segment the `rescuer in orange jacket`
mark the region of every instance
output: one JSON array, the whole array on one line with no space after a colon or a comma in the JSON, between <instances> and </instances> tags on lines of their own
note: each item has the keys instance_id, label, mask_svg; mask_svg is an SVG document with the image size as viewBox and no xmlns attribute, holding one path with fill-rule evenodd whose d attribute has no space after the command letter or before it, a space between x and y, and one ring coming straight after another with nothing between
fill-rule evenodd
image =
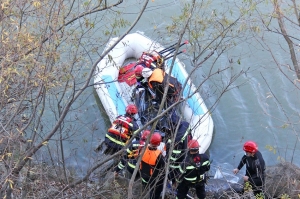
<instances>
[{"instance_id":1,"label":"rescuer in orange jacket","mask_svg":"<svg viewBox=\"0 0 300 199\"><path fill-rule=\"evenodd\" d=\"M107 147L107 148L104 152L106 155L111 154L113 154L117 152L123 148L128 140L133 136L134 132L138 130L138 126L133 116L138 112L138 110L136 106L132 104L131 104L126 107L126 113L127 114L118 116L112 124L112 125L108 130L107 134L105 136L105 141L104 141Z\"/></svg>"},{"instance_id":2,"label":"rescuer in orange jacket","mask_svg":"<svg viewBox=\"0 0 300 199\"><path fill-rule=\"evenodd\" d=\"M115 176L117 176L119 171L125 168L126 166L127 171L131 174L132 174L136 166L137 160L140 154L140 152L144 146L146 141L150 134L150 132L149 130L145 130L142 134L140 140L132 142L128 148L127 149L118 165L115 169ZM137 175L138 177L138 174Z\"/></svg>"},{"instance_id":3,"label":"rescuer in orange jacket","mask_svg":"<svg viewBox=\"0 0 300 199\"><path fill-rule=\"evenodd\" d=\"M163 189L164 171L164 167L165 163L161 152L162 151L157 148L160 144L161 140L161 136L159 133L155 133L151 136L150 141L150 143L146 149L144 154L143 155L142 160L140 165L140 169L142 180L143 190L150 190L150 199L159 199L161 193Z\"/></svg>"},{"instance_id":4,"label":"rescuer in orange jacket","mask_svg":"<svg viewBox=\"0 0 300 199\"><path fill-rule=\"evenodd\" d=\"M160 103L162 99L165 87L167 86L167 81L168 75L169 77L169 87L167 93L167 101L168 105L170 105L178 100L179 98L180 91L182 90L182 86L180 82L174 77L170 76L160 68L157 68L152 71L152 70L148 68L144 68L142 72L142 74L144 78L148 78L148 86L153 92L154 101L158 103Z\"/></svg>"}]
</instances>

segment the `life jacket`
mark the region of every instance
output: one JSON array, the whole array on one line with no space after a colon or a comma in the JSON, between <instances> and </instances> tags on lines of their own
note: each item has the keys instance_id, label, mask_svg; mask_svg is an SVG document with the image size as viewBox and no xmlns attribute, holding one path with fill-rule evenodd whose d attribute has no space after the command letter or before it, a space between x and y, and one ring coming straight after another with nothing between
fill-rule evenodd
<instances>
[{"instance_id":1,"label":"life jacket","mask_svg":"<svg viewBox=\"0 0 300 199\"><path fill-rule=\"evenodd\" d=\"M143 64L147 67L153 69L158 68L156 67L161 68L163 64L163 58L155 51L151 53L147 52L143 52L141 57L140 58L138 63Z\"/></svg>"},{"instance_id":2,"label":"life jacket","mask_svg":"<svg viewBox=\"0 0 300 199\"><path fill-rule=\"evenodd\" d=\"M140 169L142 172L143 173L149 176L152 176L158 158L161 153L161 151L159 150L151 150L147 147L144 154L142 158L142 161L140 165Z\"/></svg>"},{"instance_id":3,"label":"life jacket","mask_svg":"<svg viewBox=\"0 0 300 199\"><path fill-rule=\"evenodd\" d=\"M145 145L145 141L144 140L140 140L139 145L137 148L129 152L131 153L128 154L128 158L135 158L136 159L139 155L141 150Z\"/></svg>"},{"instance_id":4,"label":"life jacket","mask_svg":"<svg viewBox=\"0 0 300 199\"><path fill-rule=\"evenodd\" d=\"M151 89L153 89L153 87L151 83L152 81L161 83L162 84L164 80L165 74L165 72L161 69L154 69L152 75L149 77L148 84Z\"/></svg>"},{"instance_id":5,"label":"life jacket","mask_svg":"<svg viewBox=\"0 0 300 199\"><path fill-rule=\"evenodd\" d=\"M120 116L113 122L111 127L108 130L108 132L121 137L123 139L128 139L131 137L131 133L128 129L134 125L130 122L133 120L129 117L124 116Z\"/></svg>"},{"instance_id":6,"label":"life jacket","mask_svg":"<svg viewBox=\"0 0 300 199\"><path fill-rule=\"evenodd\" d=\"M181 83L174 77L170 76L161 69L157 68L158 69L154 69L152 75L149 77L148 84L151 89L153 89L151 82L158 82L162 84L164 88L166 85L166 84L168 76L169 76L169 85L168 94L172 95L176 95L177 94L181 91L182 87Z\"/></svg>"}]
</instances>

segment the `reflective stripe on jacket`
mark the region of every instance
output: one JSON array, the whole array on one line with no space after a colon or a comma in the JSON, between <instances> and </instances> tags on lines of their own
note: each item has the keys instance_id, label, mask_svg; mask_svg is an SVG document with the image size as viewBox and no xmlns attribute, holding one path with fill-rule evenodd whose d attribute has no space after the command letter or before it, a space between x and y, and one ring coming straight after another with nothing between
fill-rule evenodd
<instances>
[{"instance_id":1,"label":"reflective stripe on jacket","mask_svg":"<svg viewBox=\"0 0 300 199\"><path fill-rule=\"evenodd\" d=\"M108 132L121 137L121 139L129 140L132 135L132 130L133 124L131 123L132 121L132 119L128 117L124 116L120 116L116 118L116 119L112 124L112 125L108 130Z\"/></svg>"},{"instance_id":2,"label":"reflective stripe on jacket","mask_svg":"<svg viewBox=\"0 0 300 199\"><path fill-rule=\"evenodd\" d=\"M175 142L175 146L171 154L170 161L170 167L174 169L179 169L180 165L184 160L185 158L185 154L187 147L187 141L186 139L191 130L190 131L189 123L183 120L179 126L178 131L176 135ZM173 140L169 139L167 144L171 144Z\"/></svg>"},{"instance_id":3,"label":"reflective stripe on jacket","mask_svg":"<svg viewBox=\"0 0 300 199\"><path fill-rule=\"evenodd\" d=\"M133 169L135 168L137 162L137 158L141 149L144 147L145 141L141 140L137 141L133 141L124 152L122 157L119 163L117 168L114 170L118 172L123 169L124 169L125 165L129 165L126 167L129 167Z\"/></svg>"},{"instance_id":4,"label":"reflective stripe on jacket","mask_svg":"<svg viewBox=\"0 0 300 199\"><path fill-rule=\"evenodd\" d=\"M108 138L108 139L116 144L123 146L125 146L126 142L119 141L119 140L114 138L108 134L106 134L105 137Z\"/></svg>"},{"instance_id":5,"label":"reflective stripe on jacket","mask_svg":"<svg viewBox=\"0 0 300 199\"><path fill-rule=\"evenodd\" d=\"M179 169L181 174L182 174L181 179L183 179L192 183L195 183L200 182L203 180L205 180L205 172L207 172L210 168L210 162L208 156L205 154L198 154L193 156L190 154L189 154L184 163L181 164ZM195 157L199 159L198 160L200 159L200 162L194 162Z\"/></svg>"}]
</instances>

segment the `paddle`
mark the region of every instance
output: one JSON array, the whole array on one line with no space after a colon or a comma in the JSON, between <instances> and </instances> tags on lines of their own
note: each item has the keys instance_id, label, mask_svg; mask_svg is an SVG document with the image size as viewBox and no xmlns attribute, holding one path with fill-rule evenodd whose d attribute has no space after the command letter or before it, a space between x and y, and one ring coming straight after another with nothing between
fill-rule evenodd
<instances>
[{"instance_id":1,"label":"paddle","mask_svg":"<svg viewBox=\"0 0 300 199\"><path fill-rule=\"evenodd\" d=\"M172 50L173 52L177 49L175 48L177 44L178 43L176 43L158 52L161 54L165 53ZM180 43L179 48L184 45L189 43L187 39L186 41L184 41L181 45Z\"/></svg>"},{"instance_id":2,"label":"paddle","mask_svg":"<svg viewBox=\"0 0 300 199\"><path fill-rule=\"evenodd\" d=\"M177 55L182 54L180 53L185 53L186 51L186 49L183 50L177 53ZM171 56L164 58L164 60L168 60L168 59L173 57L175 55L171 55Z\"/></svg>"},{"instance_id":3,"label":"paddle","mask_svg":"<svg viewBox=\"0 0 300 199\"><path fill-rule=\"evenodd\" d=\"M169 53L163 56L166 57L170 55L171 54L177 50L175 49L171 49L173 50L167 51Z\"/></svg>"}]
</instances>

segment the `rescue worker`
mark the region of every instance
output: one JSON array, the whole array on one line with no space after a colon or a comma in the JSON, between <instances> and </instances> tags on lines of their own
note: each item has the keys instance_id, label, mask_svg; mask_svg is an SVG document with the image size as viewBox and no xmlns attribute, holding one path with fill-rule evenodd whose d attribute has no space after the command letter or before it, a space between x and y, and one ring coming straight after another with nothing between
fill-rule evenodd
<instances>
[{"instance_id":1,"label":"rescue worker","mask_svg":"<svg viewBox=\"0 0 300 199\"><path fill-rule=\"evenodd\" d=\"M129 104L126 108L126 112L125 115L121 115L116 118L112 125L108 130L107 134L105 136L105 141L104 141L107 147L105 151L103 152L107 155L110 155L115 153L122 149L125 145L127 141L131 138L136 130L138 130L138 126L134 117L134 116L138 111L137 107L133 104Z\"/></svg>"},{"instance_id":2,"label":"rescue worker","mask_svg":"<svg viewBox=\"0 0 300 199\"><path fill-rule=\"evenodd\" d=\"M199 150L200 146L197 140L192 139L188 143L188 148L189 152L184 162L181 164L180 169L181 175L178 181L179 183L178 187L177 188L177 195L176 199L185 199L190 187L195 187L197 196L200 199L204 199L206 196L205 188L206 178L206 172L209 171L210 167L210 163L209 158L206 154L199 154Z\"/></svg>"},{"instance_id":3,"label":"rescue worker","mask_svg":"<svg viewBox=\"0 0 300 199\"><path fill-rule=\"evenodd\" d=\"M178 127L178 130L175 139L174 147L171 154L170 159L170 164L169 181L170 179L175 186L176 182L176 177L177 179L180 173L179 168L180 168L180 164L184 161L187 147L187 143L188 137L191 137L191 132L190 128L189 123L185 121L181 121ZM172 127L173 131L170 136L171 139L174 135L173 132L175 132L177 125L176 123L173 123ZM171 144L172 144L172 140L168 138L167 149L169 149ZM168 150L166 154L169 154Z\"/></svg>"},{"instance_id":4,"label":"rescue worker","mask_svg":"<svg viewBox=\"0 0 300 199\"><path fill-rule=\"evenodd\" d=\"M137 86L145 86L143 87L147 86L147 82L146 80L142 75L142 71L145 67L144 66L139 64L140 65L136 65L135 68L134 73L135 71L135 75L137 82Z\"/></svg>"},{"instance_id":5,"label":"rescue worker","mask_svg":"<svg viewBox=\"0 0 300 199\"><path fill-rule=\"evenodd\" d=\"M237 174L242 167L246 164L246 173L243 177L244 182L249 182L251 185L255 196L256 195L262 193L263 193L263 189L265 177L265 162L259 150L258 152L258 147L256 143L253 141L248 141L244 143L243 149L245 152L245 154L242 158L237 168L234 169L232 173Z\"/></svg>"},{"instance_id":6,"label":"rescue worker","mask_svg":"<svg viewBox=\"0 0 300 199\"><path fill-rule=\"evenodd\" d=\"M144 146L147 139L150 134L150 131L148 130L144 130L139 141L133 141L124 153L124 155L123 157L116 168L115 169L115 176L117 176L119 171L125 168L126 167L128 172L131 174L132 174L135 168L137 161L138 155L139 157L140 152Z\"/></svg>"},{"instance_id":7,"label":"rescue worker","mask_svg":"<svg viewBox=\"0 0 300 199\"><path fill-rule=\"evenodd\" d=\"M164 161L161 150L157 149L160 144L162 139L160 134L156 132L151 136L150 140L150 144L147 147L144 154L143 155L140 166L140 171L141 173L143 190L150 190L150 199L159 199L161 193L163 189L163 182L164 178L163 174L165 162Z\"/></svg>"},{"instance_id":8,"label":"rescue worker","mask_svg":"<svg viewBox=\"0 0 300 199\"><path fill-rule=\"evenodd\" d=\"M161 69L157 68L152 71L152 70L148 68L144 68L142 72L143 77L147 79L148 83L148 87L152 90L153 94L152 95L154 99L153 99L156 103L160 104L161 101L163 96L165 86L166 88L166 83L168 76L169 76L169 87L167 93L167 105L169 106L175 102L179 100L179 95L182 88L182 86L180 82L174 77L170 76L166 73Z\"/></svg>"}]
</instances>

